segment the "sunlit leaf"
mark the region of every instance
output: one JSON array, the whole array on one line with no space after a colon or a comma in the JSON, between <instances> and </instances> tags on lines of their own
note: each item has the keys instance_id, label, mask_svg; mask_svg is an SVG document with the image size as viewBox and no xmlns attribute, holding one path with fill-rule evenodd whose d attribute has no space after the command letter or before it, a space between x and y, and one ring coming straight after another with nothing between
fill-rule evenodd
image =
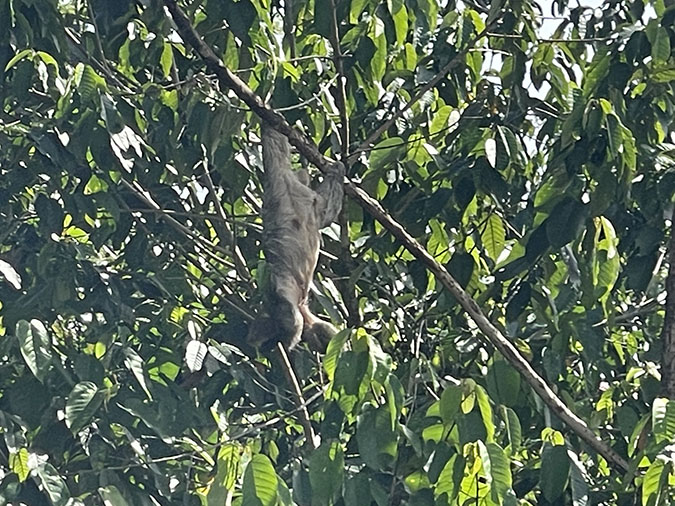
<instances>
[{"instance_id":1,"label":"sunlit leaf","mask_svg":"<svg viewBox=\"0 0 675 506\"><path fill-rule=\"evenodd\" d=\"M504 248L505 242L505 227L500 217L493 213L487 219L481 235L481 240L489 256L496 262Z\"/></svg>"},{"instance_id":2,"label":"sunlit leaf","mask_svg":"<svg viewBox=\"0 0 675 506\"><path fill-rule=\"evenodd\" d=\"M262 454L255 454L247 466L245 471L242 490L243 494L242 506L272 506L276 503L277 495L277 483L278 479L276 473L272 464L268 457Z\"/></svg>"},{"instance_id":3,"label":"sunlit leaf","mask_svg":"<svg viewBox=\"0 0 675 506\"><path fill-rule=\"evenodd\" d=\"M642 483L642 506L650 506L660 504L662 499L667 492L664 487L667 485L667 477L672 467L672 463L667 463L661 458L655 458L645 473Z\"/></svg>"},{"instance_id":4,"label":"sunlit leaf","mask_svg":"<svg viewBox=\"0 0 675 506\"><path fill-rule=\"evenodd\" d=\"M67 398L65 408L65 416L66 424L74 434L76 433L89 422L101 404L103 399L99 393L98 388L93 382L81 382L74 386Z\"/></svg>"},{"instance_id":5,"label":"sunlit leaf","mask_svg":"<svg viewBox=\"0 0 675 506\"><path fill-rule=\"evenodd\" d=\"M12 472L16 474L20 482L24 482L28 477L30 472L29 461L29 453L26 447L18 448L18 451L10 453L9 458L9 467Z\"/></svg>"},{"instance_id":6,"label":"sunlit leaf","mask_svg":"<svg viewBox=\"0 0 675 506\"><path fill-rule=\"evenodd\" d=\"M70 498L70 493L65 482L53 465L49 463L43 463L33 470L33 475L34 479L40 488L49 499L54 506L65 506Z\"/></svg>"},{"instance_id":7,"label":"sunlit leaf","mask_svg":"<svg viewBox=\"0 0 675 506\"><path fill-rule=\"evenodd\" d=\"M17 271L7 262L1 259L0 260L0 273L8 283L12 285L15 289L19 290L21 287L21 278Z\"/></svg>"}]
</instances>

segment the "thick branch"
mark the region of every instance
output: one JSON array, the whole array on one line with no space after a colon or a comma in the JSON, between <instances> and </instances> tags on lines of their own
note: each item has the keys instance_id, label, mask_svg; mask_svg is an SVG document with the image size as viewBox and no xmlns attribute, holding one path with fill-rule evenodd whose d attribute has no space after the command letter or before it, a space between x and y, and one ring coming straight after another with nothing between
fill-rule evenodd
<instances>
[{"instance_id":1,"label":"thick branch","mask_svg":"<svg viewBox=\"0 0 675 506\"><path fill-rule=\"evenodd\" d=\"M421 261L456 298L475 322L490 343L501 352L511 365L517 369L525 380L539 395L549 408L585 442L613 465L625 470L629 467L627 462L589 428L584 421L575 415L561 400L523 357L509 340L494 326L471 297L448 272L445 268L434 259L417 240L413 237L381 207L379 203L353 182L348 180L345 185L346 193L375 218L407 248L417 259ZM173 17L182 38L193 47L204 60L209 70L217 75L222 85L228 87L260 117L280 132L288 136L290 142L312 163L323 171L333 162L322 155L314 144L289 125L282 116L266 106L258 96L244 83L222 64L210 48L203 42L185 15L178 7L175 0L163 0Z\"/></svg>"}]
</instances>

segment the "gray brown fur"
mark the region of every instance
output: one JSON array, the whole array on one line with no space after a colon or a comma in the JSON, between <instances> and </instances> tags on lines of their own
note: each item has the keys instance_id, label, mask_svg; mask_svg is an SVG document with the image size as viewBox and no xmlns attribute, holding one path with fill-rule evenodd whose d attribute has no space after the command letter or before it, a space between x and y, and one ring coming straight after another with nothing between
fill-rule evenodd
<instances>
[{"instance_id":1,"label":"gray brown fur","mask_svg":"<svg viewBox=\"0 0 675 506\"><path fill-rule=\"evenodd\" d=\"M320 244L320 229L335 221L341 208L343 197L344 166L337 161L314 190L308 184L309 178L304 174L291 170L290 146L286 137L270 127L263 126L262 133L263 159L263 247L270 274L269 285L265 309L268 316L259 319L251 328L253 342L281 341L290 349L301 340L308 341L313 348L324 345L334 332L333 327L317 318L308 309L309 287L317 264Z\"/></svg>"}]
</instances>

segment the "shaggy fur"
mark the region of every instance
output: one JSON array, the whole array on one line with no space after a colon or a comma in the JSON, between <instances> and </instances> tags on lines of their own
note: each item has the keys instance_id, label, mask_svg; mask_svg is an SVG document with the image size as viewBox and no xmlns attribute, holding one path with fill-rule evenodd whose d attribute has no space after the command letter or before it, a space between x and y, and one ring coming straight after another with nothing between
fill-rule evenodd
<instances>
[{"instance_id":1,"label":"shaggy fur","mask_svg":"<svg viewBox=\"0 0 675 506\"><path fill-rule=\"evenodd\" d=\"M320 230L335 220L341 208L343 196L344 165L335 162L315 190L309 186L309 175L305 172L295 172L291 169L290 148L287 137L268 127L263 127L262 135L264 175L262 179L263 187L263 248L269 268L269 286L265 304L266 316L260 317L251 328L251 341L259 343L270 341L283 343L290 349L302 339L315 349L324 346L335 332L333 327L315 317L308 308L308 297L309 287L317 264L320 244Z\"/></svg>"}]
</instances>

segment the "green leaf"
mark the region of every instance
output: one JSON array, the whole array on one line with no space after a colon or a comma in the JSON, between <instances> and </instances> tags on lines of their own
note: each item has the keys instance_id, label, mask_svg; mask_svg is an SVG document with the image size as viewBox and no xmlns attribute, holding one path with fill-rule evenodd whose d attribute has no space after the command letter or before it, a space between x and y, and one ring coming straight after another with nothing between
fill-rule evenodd
<instances>
[{"instance_id":1,"label":"green leaf","mask_svg":"<svg viewBox=\"0 0 675 506\"><path fill-rule=\"evenodd\" d=\"M103 180L96 176L97 175L92 174L89 180L85 186L83 190L83 195L92 195L101 192L107 191L108 187L107 183Z\"/></svg>"},{"instance_id":2,"label":"green leaf","mask_svg":"<svg viewBox=\"0 0 675 506\"><path fill-rule=\"evenodd\" d=\"M386 38L384 31L384 24L380 18L373 16L370 22L370 27L368 35L375 47L375 52L370 62L370 67L373 78L377 81L381 81L384 75L386 68L387 47Z\"/></svg>"},{"instance_id":3,"label":"green leaf","mask_svg":"<svg viewBox=\"0 0 675 506\"><path fill-rule=\"evenodd\" d=\"M253 3L249 0L240 0L236 1L230 0L222 0L219 7L223 10L221 14L226 21L228 28L241 40L249 47L251 44L251 30L254 23L258 17L258 13Z\"/></svg>"},{"instance_id":4,"label":"green leaf","mask_svg":"<svg viewBox=\"0 0 675 506\"><path fill-rule=\"evenodd\" d=\"M662 500L668 493L667 487L668 483L668 476L672 468L672 462L666 463L661 457L657 457L651 464L644 476L642 484L642 506L653 506L663 504Z\"/></svg>"},{"instance_id":5,"label":"green leaf","mask_svg":"<svg viewBox=\"0 0 675 506\"><path fill-rule=\"evenodd\" d=\"M363 393L362 385L364 389L369 383L370 377L369 373L370 357L366 350L358 352L350 351L343 351L339 358L334 377L333 390L340 395L338 401L340 406L345 413L349 413Z\"/></svg>"},{"instance_id":6,"label":"green leaf","mask_svg":"<svg viewBox=\"0 0 675 506\"><path fill-rule=\"evenodd\" d=\"M360 455L366 465L375 470L382 470L387 469L394 460L397 454L397 450L398 434L392 430L389 413L386 408L368 409L358 417L356 438Z\"/></svg>"},{"instance_id":7,"label":"green leaf","mask_svg":"<svg viewBox=\"0 0 675 506\"><path fill-rule=\"evenodd\" d=\"M128 506L128 503L120 491L116 486L112 485L107 486L98 488L98 493L102 500L105 506Z\"/></svg>"},{"instance_id":8,"label":"green leaf","mask_svg":"<svg viewBox=\"0 0 675 506\"><path fill-rule=\"evenodd\" d=\"M67 398L65 408L65 418L66 424L74 434L77 434L91 419L98 409L102 402L103 398L99 393L98 388L93 382L85 381L77 384L72 390Z\"/></svg>"},{"instance_id":9,"label":"green leaf","mask_svg":"<svg viewBox=\"0 0 675 506\"><path fill-rule=\"evenodd\" d=\"M137 352L131 348L125 348L123 352L125 356L124 364L133 374L149 400L152 400L152 395L148 387L148 381L147 374L145 370L143 360Z\"/></svg>"},{"instance_id":10,"label":"green leaf","mask_svg":"<svg viewBox=\"0 0 675 506\"><path fill-rule=\"evenodd\" d=\"M566 172L556 171L551 176L547 177L545 181L535 194L534 205L535 209L552 208L552 204L556 203L560 198L564 196L566 190L570 183L569 178Z\"/></svg>"},{"instance_id":11,"label":"green leaf","mask_svg":"<svg viewBox=\"0 0 675 506\"><path fill-rule=\"evenodd\" d=\"M371 170L379 170L391 168L394 163L402 159L405 153L405 144L402 138L396 137L391 137L380 142L373 148L369 159Z\"/></svg>"},{"instance_id":12,"label":"green leaf","mask_svg":"<svg viewBox=\"0 0 675 506\"><path fill-rule=\"evenodd\" d=\"M75 82L79 94L83 100L90 101L96 101L98 94L98 90L105 90L105 80L97 74L95 70L91 66L81 63L77 65L74 75L75 77Z\"/></svg>"},{"instance_id":13,"label":"green leaf","mask_svg":"<svg viewBox=\"0 0 675 506\"><path fill-rule=\"evenodd\" d=\"M27 48L19 52L6 63L4 70L5 72L9 70L17 64L20 60L27 58L30 60L32 60L34 54L33 49Z\"/></svg>"},{"instance_id":14,"label":"green leaf","mask_svg":"<svg viewBox=\"0 0 675 506\"><path fill-rule=\"evenodd\" d=\"M437 110L433 116L432 120L429 126L429 134L432 136L444 131L448 128L450 115L454 109L452 106L444 105Z\"/></svg>"},{"instance_id":15,"label":"green leaf","mask_svg":"<svg viewBox=\"0 0 675 506\"><path fill-rule=\"evenodd\" d=\"M241 455L241 447L235 443L225 443L219 450L217 458L217 474L211 487L207 495L207 502L210 504L226 504L229 496L233 489L239 474Z\"/></svg>"},{"instance_id":16,"label":"green leaf","mask_svg":"<svg viewBox=\"0 0 675 506\"><path fill-rule=\"evenodd\" d=\"M271 462L269 458L262 454L255 454L248 464L244 473L244 478L242 488L242 506L274 506L277 499L277 492L278 478Z\"/></svg>"},{"instance_id":17,"label":"green leaf","mask_svg":"<svg viewBox=\"0 0 675 506\"><path fill-rule=\"evenodd\" d=\"M510 408L505 406L500 406L503 421L505 426L507 439L509 443L507 449L511 455L520 450L522 439L522 431L519 419L515 411Z\"/></svg>"},{"instance_id":18,"label":"green leaf","mask_svg":"<svg viewBox=\"0 0 675 506\"><path fill-rule=\"evenodd\" d=\"M481 241L491 259L496 262L504 248L505 244L505 228L502 219L497 214L493 213L488 218L483 229L481 236Z\"/></svg>"},{"instance_id":19,"label":"green leaf","mask_svg":"<svg viewBox=\"0 0 675 506\"><path fill-rule=\"evenodd\" d=\"M170 74L173 63L173 52L171 44L164 42L162 52L160 58L160 63L163 73L163 77L167 78Z\"/></svg>"},{"instance_id":20,"label":"green leaf","mask_svg":"<svg viewBox=\"0 0 675 506\"><path fill-rule=\"evenodd\" d=\"M296 506L296 504L293 500L293 497L288 487L283 481L279 480L278 483L278 488L277 492L278 496L278 506Z\"/></svg>"},{"instance_id":21,"label":"green leaf","mask_svg":"<svg viewBox=\"0 0 675 506\"><path fill-rule=\"evenodd\" d=\"M650 76L653 81L657 83L668 83L675 80L675 68L660 68L660 69L653 71Z\"/></svg>"},{"instance_id":22,"label":"green leaf","mask_svg":"<svg viewBox=\"0 0 675 506\"><path fill-rule=\"evenodd\" d=\"M637 165L637 150L635 138L630 130L622 125L622 156L624 163L629 170L627 172L627 176L624 176L624 180L630 181Z\"/></svg>"},{"instance_id":23,"label":"green leaf","mask_svg":"<svg viewBox=\"0 0 675 506\"><path fill-rule=\"evenodd\" d=\"M542 453L539 485L546 500L553 503L563 494L568 477L570 465L566 447L562 445L553 446L545 442Z\"/></svg>"},{"instance_id":24,"label":"green leaf","mask_svg":"<svg viewBox=\"0 0 675 506\"><path fill-rule=\"evenodd\" d=\"M502 448L494 442L489 442L485 444L489 458L489 470L492 480L492 485L496 490L499 497L504 497L508 491L512 486L512 477L510 467L510 462Z\"/></svg>"},{"instance_id":25,"label":"green leaf","mask_svg":"<svg viewBox=\"0 0 675 506\"><path fill-rule=\"evenodd\" d=\"M610 57L608 47L603 46L595 54L584 79L583 86L585 96L590 96L599 84L608 74L610 66Z\"/></svg>"},{"instance_id":26,"label":"green leaf","mask_svg":"<svg viewBox=\"0 0 675 506\"><path fill-rule=\"evenodd\" d=\"M366 468L359 472L354 476L350 477L346 482L343 496L346 505L353 504L365 504L372 505L372 498L370 484L370 471Z\"/></svg>"},{"instance_id":27,"label":"green leaf","mask_svg":"<svg viewBox=\"0 0 675 506\"><path fill-rule=\"evenodd\" d=\"M669 442L675 440L675 401L671 401L665 398L657 398L653 401L652 410L652 429L657 443Z\"/></svg>"},{"instance_id":28,"label":"green leaf","mask_svg":"<svg viewBox=\"0 0 675 506\"><path fill-rule=\"evenodd\" d=\"M461 414L460 407L463 396L463 390L460 386L450 385L445 388L445 389L441 395L440 402L440 413L442 421L446 427L450 427Z\"/></svg>"},{"instance_id":29,"label":"green leaf","mask_svg":"<svg viewBox=\"0 0 675 506\"><path fill-rule=\"evenodd\" d=\"M27 448L21 447L15 452L11 452L9 456L9 466L11 471L17 475L19 482L24 482L28 477L30 473L30 469L28 461L29 455Z\"/></svg>"},{"instance_id":30,"label":"green leaf","mask_svg":"<svg viewBox=\"0 0 675 506\"><path fill-rule=\"evenodd\" d=\"M357 24L359 20L361 14L366 6L369 2L369 0L354 0L350 3L350 7L349 18L351 24Z\"/></svg>"},{"instance_id":31,"label":"green leaf","mask_svg":"<svg viewBox=\"0 0 675 506\"><path fill-rule=\"evenodd\" d=\"M619 151L623 141L623 133L618 118L613 114L606 115L606 126L609 133L608 139L609 143L609 151L610 159L614 160L619 157Z\"/></svg>"},{"instance_id":32,"label":"green leaf","mask_svg":"<svg viewBox=\"0 0 675 506\"><path fill-rule=\"evenodd\" d=\"M670 36L665 27L659 26L656 30L655 36L652 42L651 55L657 63L667 62L671 56Z\"/></svg>"},{"instance_id":33,"label":"green leaf","mask_svg":"<svg viewBox=\"0 0 675 506\"><path fill-rule=\"evenodd\" d=\"M120 133L124 127L124 123L116 104L112 97L106 93L101 93L99 99L100 103L101 117L105 124L108 131L113 134Z\"/></svg>"},{"instance_id":34,"label":"green leaf","mask_svg":"<svg viewBox=\"0 0 675 506\"><path fill-rule=\"evenodd\" d=\"M312 499L319 505L327 505L333 503L333 498L340 489L342 485L344 469L344 457L342 448L338 440L330 442L323 442L320 447L311 454L309 466L309 476L312 489Z\"/></svg>"},{"instance_id":35,"label":"green leaf","mask_svg":"<svg viewBox=\"0 0 675 506\"><path fill-rule=\"evenodd\" d=\"M599 290L600 300L605 303L620 274L621 266L619 253L617 249L618 239L613 226L607 218L603 217L595 219L599 222L602 232L602 238L596 238L596 249L598 253L596 261L598 265L597 287Z\"/></svg>"},{"instance_id":36,"label":"green leaf","mask_svg":"<svg viewBox=\"0 0 675 506\"><path fill-rule=\"evenodd\" d=\"M7 262L1 259L0 260L0 273L7 282L13 286L17 290L21 289L21 278L17 271Z\"/></svg>"},{"instance_id":37,"label":"green leaf","mask_svg":"<svg viewBox=\"0 0 675 506\"><path fill-rule=\"evenodd\" d=\"M24 320L17 321L15 333L18 339L22 355L27 365L35 377L42 382L48 370L51 360L51 341L46 328L42 322L34 318L30 323Z\"/></svg>"},{"instance_id":38,"label":"green leaf","mask_svg":"<svg viewBox=\"0 0 675 506\"><path fill-rule=\"evenodd\" d=\"M387 6L394 22L396 37L396 42L398 46L402 46L405 43L407 35L409 31L408 26L408 14L403 0L387 0Z\"/></svg>"},{"instance_id":39,"label":"green leaf","mask_svg":"<svg viewBox=\"0 0 675 506\"><path fill-rule=\"evenodd\" d=\"M516 402L520 391L521 381L520 374L507 362L502 358L495 357L490 365L486 378L487 388L494 400L499 402L508 406L513 406Z\"/></svg>"},{"instance_id":40,"label":"green leaf","mask_svg":"<svg viewBox=\"0 0 675 506\"><path fill-rule=\"evenodd\" d=\"M672 468L672 463L666 463L662 458L657 457L651 464L644 476L642 484L642 506L653 506L663 504L662 500L668 493L667 487L668 481L668 476Z\"/></svg>"},{"instance_id":41,"label":"green leaf","mask_svg":"<svg viewBox=\"0 0 675 506\"><path fill-rule=\"evenodd\" d=\"M492 442L494 438L495 428L493 417L493 413L489 398L484 388L480 385L476 385L476 389L475 389L478 408L487 434L486 441L488 442Z\"/></svg>"},{"instance_id":42,"label":"green leaf","mask_svg":"<svg viewBox=\"0 0 675 506\"><path fill-rule=\"evenodd\" d=\"M430 30L434 30L439 22L438 13L439 6L437 0L418 0L417 4L420 10L424 13L426 22Z\"/></svg>"},{"instance_id":43,"label":"green leaf","mask_svg":"<svg viewBox=\"0 0 675 506\"><path fill-rule=\"evenodd\" d=\"M335 372L341 352L350 334L350 330L347 329L339 331L331 340L328 344L323 360L323 366L329 380L333 381Z\"/></svg>"},{"instance_id":44,"label":"green leaf","mask_svg":"<svg viewBox=\"0 0 675 506\"><path fill-rule=\"evenodd\" d=\"M42 62L47 65L51 65L57 72L59 68L57 60L50 54L44 51L38 51L34 54L38 57L39 57Z\"/></svg>"},{"instance_id":45,"label":"green leaf","mask_svg":"<svg viewBox=\"0 0 675 506\"><path fill-rule=\"evenodd\" d=\"M579 200L569 197L564 197L561 201L556 204L550 214L546 221L546 235L550 245L556 248L561 248L567 244L578 238L583 228L587 213L587 208Z\"/></svg>"},{"instance_id":46,"label":"green leaf","mask_svg":"<svg viewBox=\"0 0 675 506\"><path fill-rule=\"evenodd\" d=\"M462 473L464 470L464 460L455 453L447 462L439 476L434 491L434 495L437 497L446 496L446 504L452 504L452 500L456 497L459 492L459 485L462 479Z\"/></svg>"},{"instance_id":47,"label":"green leaf","mask_svg":"<svg viewBox=\"0 0 675 506\"><path fill-rule=\"evenodd\" d=\"M40 488L47 496L54 506L65 506L68 502L70 498L70 494L65 482L54 467L48 463L44 463L33 470L33 478Z\"/></svg>"}]
</instances>

